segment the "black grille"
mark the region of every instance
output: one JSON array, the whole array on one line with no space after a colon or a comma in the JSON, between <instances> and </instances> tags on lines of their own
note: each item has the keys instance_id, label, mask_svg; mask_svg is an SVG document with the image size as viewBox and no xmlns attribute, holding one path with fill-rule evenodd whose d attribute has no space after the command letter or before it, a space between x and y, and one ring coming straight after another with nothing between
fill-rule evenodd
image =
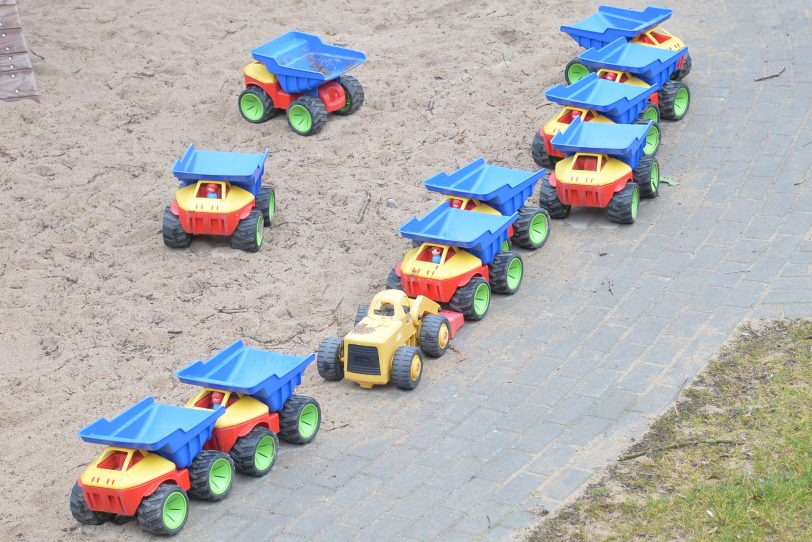
<instances>
[{"instance_id":1,"label":"black grille","mask_svg":"<svg viewBox=\"0 0 812 542\"><path fill-rule=\"evenodd\" d=\"M352 373L371 375L381 375L380 366L377 347L359 345L355 344L350 344L348 348L348 371Z\"/></svg>"}]
</instances>

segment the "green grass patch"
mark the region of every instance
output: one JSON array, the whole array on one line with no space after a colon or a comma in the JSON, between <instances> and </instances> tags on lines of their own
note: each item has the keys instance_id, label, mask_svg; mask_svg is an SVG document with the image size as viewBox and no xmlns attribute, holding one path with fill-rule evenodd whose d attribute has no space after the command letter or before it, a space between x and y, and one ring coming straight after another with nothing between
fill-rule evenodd
<instances>
[{"instance_id":1,"label":"green grass patch","mask_svg":"<svg viewBox=\"0 0 812 542\"><path fill-rule=\"evenodd\" d=\"M674 409L658 420L649 432L610 468L604 480L590 487L582 497L546 520L528 537L528 541L669 540L791 541L812 540L812 321L776 322L763 327L743 327L734 342L725 348L686 391Z\"/></svg>"}]
</instances>

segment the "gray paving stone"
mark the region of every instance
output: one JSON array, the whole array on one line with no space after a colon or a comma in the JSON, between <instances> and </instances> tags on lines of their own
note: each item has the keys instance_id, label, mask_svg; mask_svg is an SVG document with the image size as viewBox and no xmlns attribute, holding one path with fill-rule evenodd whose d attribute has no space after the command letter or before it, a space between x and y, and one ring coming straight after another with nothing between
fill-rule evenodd
<instances>
[{"instance_id":1,"label":"gray paving stone","mask_svg":"<svg viewBox=\"0 0 812 542\"><path fill-rule=\"evenodd\" d=\"M573 469L564 469L546 483L542 490L546 496L559 501L563 501L579 488L592 477L592 473Z\"/></svg>"},{"instance_id":2,"label":"gray paving stone","mask_svg":"<svg viewBox=\"0 0 812 542\"><path fill-rule=\"evenodd\" d=\"M500 488L501 482L497 482L477 477L474 478L448 492L448 497L445 502L447 506L457 511L466 513L474 508L484 500L489 500L491 495Z\"/></svg>"},{"instance_id":3,"label":"gray paving stone","mask_svg":"<svg viewBox=\"0 0 812 542\"><path fill-rule=\"evenodd\" d=\"M573 459L578 449L576 447L559 442L555 442L542 452L526 469L529 472L544 476L547 476L558 471Z\"/></svg>"},{"instance_id":4,"label":"gray paving stone","mask_svg":"<svg viewBox=\"0 0 812 542\"><path fill-rule=\"evenodd\" d=\"M382 517L364 529L363 534L371 540L400 540L404 537L402 535L411 535L411 527L413 524L413 520L407 520L388 515Z\"/></svg>"},{"instance_id":5,"label":"gray paving stone","mask_svg":"<svg viewBox=\"0 0 812 542\"><path fill-rule=\"evenodd\" d=\"M624 339L643 345L649 345L653 343L658 335L661 334L670 321L668 319L644 316L632 327L631 331Z\"/></svg>"},{"instance_id":6,"label":"gray paving stone","mask_svg":"<svg viewBox=\"0 0 812 542\"><path fill-rule=\"evenodd\" d=\"M560 402L549 414L547 418L550 422L562 424L571 424L585 412L590 409L595 402L594 400L583 396L573 395Z\"/></svg>"},{"instance_id":7,"label":"gray paving stone","mask_svg":"<svg viewBox=\"0 0 812 542\"><path fill-rule=\"evenodd\" d=\"M657 385L641 399L639 403L632 408L632 410L643 414L654 415L663 412L668 406L672 405L679 391L679 388L661 385Z\"/></svg>"},{"instance_id":8,"label":"gray paving stone","mask_svg":"<svg viewBox=\"0 0 812 542\"><path fill-rule=\"evenodd\" d=\"M766 283L747 280L743 280L733 290L726 302L727 304L735 307L750 308L754 307L768 287Z\"/></svg>"},{"instance_id":9,"label":"gray paving stone","mask_svg":"<svg viewBox=\"0 0 812 542\"><path fill-rule=\"evenodd\" d=\"M448 435L444 435L434 447L419 454L414 461L417 464L434 469L440 470L450 461L477 448L476 443L479 442ZM483 428L482 431L487 431L487 428Z\"/></svg>"},{"instance_id":10,"label":"gray paving stone","mask_svg":"<svg viewBox=\"0 0 812 542\"><path fill-rule=\"evenodd\" d=\"M539 405L549 407L553 407L577 385L578 381L574 379L556 375L543 385L530 399L531 405Z\"/></svg>"},{"instance_id":11,"label":"gray paving stone","mask_svg":"<svg viewBox=\"0 0 812 542\"><path fill-rule=\"evenodd\" d=\"M512 448L504 448L502 452L498 454L489 462L483 463L482 469L478 475L481 478L501 483L510 475L520 470L530 463L533 458L532 454Z\"/></svg>"},{"instance_id":12,"label":"gray paving stone","mask_svg":"<svg viewBox=\"0 0 812 542\"><path fill-rule=\"evenodd\" d=\"M568 426L551 422L546 420L526 429L522 435L510 444L513 448L524 451L534 453L544 448L556 439Z\"/></svg>"},{"instance_id":13,"label":"gray paving stone","mask_svg":"<svg viewBox=\"0 0 812 542\"><path fill-rule=\"evenodd\" d=\"M590 397L599 397L617 381L621 376L619 372L598 368L590 372L575 389L574 392L577 395L582 395Z\"/></svg>"},{"instance_id":14,"label":"gray paving stone","mask_svg":"<svg viewBox=\"0 0 812 542\"><path fill-rule=\"evenodd\" d=\"M418 518L431 511L439 501L444 501L448 494L448 489L443 489L425 485L416 488L407 496L399 500L399 504L390 512L395 516L406 519L413 519Z\"/></svg>"},{"instance_id":15,"label":"gray paving stone","mask_svg":"<svg viewBox=\"0 0 812 542\"><path fill-rule=\"evenodd\" d=\"M560 440L565 443L580 446L585 446L606 429L610 425L610 421L602 418L591 416L584 416L578 420L576 424L562 434Z\"/></svg>"},{"instance_id":16,"label":"gray paving stone","mask_svg":"<svg viewBox=\"0 0 812 542\"><path fill-rule=\"evenodd\" d=\"M624 372L641 357L643 353L648 347L643 345L632 342L626 342L626 340L620 340L613 350L608 354L602 362L601 367L619 372Z\"/></svg>"},{"instance_id":17,"label":"gray paving stone","mask_svg":"<svg viewBox=\"0 0 812 542\"><path fill-rule=\"evenodd\" d=\"M494 501L505 503L509 505L521 501L539 487L543 479L536 475L525 473L521 473L501 487L493 496Z\"/></svg>"},{"instance_id":18,"label":"gray paving stone","mask_svg":"<svg viewBox=\"0 0 812 542\"><path fill-rule=\"evenodd\" d=\"M618 382L617 388L637 393L642 393L648 388L661 372L661 366L639 363L630 369L629 373Z\"/></svg>"}]
</instances>

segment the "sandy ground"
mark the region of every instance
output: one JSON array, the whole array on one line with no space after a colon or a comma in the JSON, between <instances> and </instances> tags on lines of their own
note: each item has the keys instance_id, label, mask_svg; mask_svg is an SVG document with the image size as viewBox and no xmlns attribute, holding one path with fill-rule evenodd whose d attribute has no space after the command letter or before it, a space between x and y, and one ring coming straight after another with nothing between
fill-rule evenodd
<instances>
[{"instance_id":1,"label":"sandy ground","mask_svg":"<svg viewBox=\"0 0 812 542\"><path fill-rule=\"evenodd\" d=\"M173 378L175 370L242 337L250 344L301 354L313 351L325 334L346 332L358 305L382 287L388 269L409 244L397 235L397 226L430 208L437 198L423 190L421 181L441 170L450 171L480 156L500 165L533 169L528 144L539 122L551 113L540 90L559 81L562 68L577 48L557 27L595 10L596 4L584 1L418 1L388 2L306 1L242 2L239 10L227 2L90 0L57 2L30 0L20 2L20 11L33 54L43 102L0 103L0 186L6 211L0 217L0 300L0 348L3 362L0 429L5 437L0 508L0 538L22 540L74 539L82 536L68 510L68 492L81 470L101 449L81 442L75 432L99 416L111 416L149 394L164 402L180 403L191 391ZM242 121L235 106L249 49L294 27L324 36L326 40L364 51L370 60L354 73L366 87L366 105L353 117L331 117L322 133L307 139L292 134L282 116L258 127ZM160 238L161 216L176 187L170 167L191 142L204 149L255 152L270 148L266 179L275 185L280 208L265 245L257 255L231 249L227 240L197 239L189 250L167 251ZM356 405L338 405L351 387L325 384L311 368L303 387L324 404L326 426ZM367 192L372 197L363 222L356 223ZM388 208L386 199L395 198L398 208Z\"/></svg>"}]
</instances>

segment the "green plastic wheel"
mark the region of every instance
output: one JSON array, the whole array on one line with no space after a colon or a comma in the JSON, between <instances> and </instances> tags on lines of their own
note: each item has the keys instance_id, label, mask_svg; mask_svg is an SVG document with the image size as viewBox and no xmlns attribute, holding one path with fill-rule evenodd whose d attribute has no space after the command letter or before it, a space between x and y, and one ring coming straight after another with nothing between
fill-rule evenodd
<instances>
[{"instance_id":1,"label":"green plastic wheel","mask_svg":"<svg viewBox=\"0 0 812 542\"><path fill-rule=\"evenodd\" d=\"M225 458L220 457L212 465L209 478L209 486L212 493L216 495L220 495L229 489L232 479L232 470L231 463Z\"/></svg>"},{"instance_id":2,"label":"green plastic wheel","mask_svg":"<svg viewBox=\"0 0 812 542\"><path fill-rule=\"evenodd\" d=\"M143 530L152 534L169 536L177 534L184 526L188 516L188 498L185 491L176 484L167 483L158 487L155 492L143 499L137 510L137 520Z\"/></svg>"},{"instance_id":3,"label":"green plastic wheel","mask_svg":"<svg viewBox=\"0 0 812 542\"><path fill-rule=\"evenodd\" d=\"M609 203L607 210L609 218L615 222L625 224L630 224L635 221L637 214L640 196L638 185L634 182L630 182L620 191L615 193Z\"/></svg>"},{"instance_id":4,"label":"green plastic wheel","mask_svg":"<svg viewBox=\"0 0 812 542\"><path fill-rule=\"evenodd\" d=\"M309 397L293 395L286 402L280 414L280 431L279 435L283 440L296 444L306 444L314 439L320 427L321 411L317 401Z\"/></svg>"},{"instance_id":5,"label":"green plastic wheel","mask_svg":"<svg viewBox=\"0 0 812 542\"><path fill-rule=\"evenodd\" d=\"M164 523L169 530L174 530L180 527L184 522L188 513L188 502L184 495L179 492L174 492L168 496L164 503L162 510L162 518Z\"/></svg>"},{"instance_id":6,"label":"green plastic wheel","mask_svg":"<svg viewBox=\"0 0 812 542\"><path fill-rule=\"evenodd\" d=\"M659 196L659 184L660 178L658 161L653 157L644 156L639 162L637 167L633 173L633 179L639 190L639 194L641 198L654 198Z\"/></svg>"},{"instance_id":7,"label":"green plastic wheel","mask_svg":"<svg viewBox=\"0 0 812 542\"><path fill-rule=\"evenodd\" d=\"M477 287L474 293L474 301L473 305L475 314L483 317L489 306L490 298L490 288L486 285L482 284Z\"/></svg>"},{"instance_id":8,"label":"green plastic wheel","mask_svg":"<svg viewBox=\"0 0 812 542\"><path fill-rule=\"evenodd\" d=\"M309 132L312 126L312 118L307 108L298 104L291 107L288 114L289 121L295 128L298 132L303 133Z\"/></svg>"},{"instance_id":9,"label":"green plastic wheel","mask_svg":"<svg viewBox=\"0 0 812 542\"><path fill-rule=\"evenodd\" d=\"M243 115L248 119L254 122L258 122L263 116L265 112L261 102L257 96L253 94L244 94L240 100L240 109Z\"/></svg>"},{"instance_id":10,"label":"green plastic wheel","mask_svg":"<svg viewBox=\"0 0 812 542\"><path fill-rule=\"evenodd\" d=\"M689 100L689 94L687 88L682 88L678 90L674 100L674 112L677 117L683 117L686 112L688 108Z\"/></svg>"},{"instance_id":11,"label":"green plastic wheel","mask_svg":"<svg viewBox=\"0 0 812 542\"><path fill-rule=\"evenodd\" d=\"M657 151L659 147L660 141L660 131L658 125L654 122L647 133L645 143L643 149L644 155L649 156L653 156Z\"/></svg>"},{"instance_id":12,"label":"green plastic wheel","mask_svg":"<svg viewBox=\"0 0 812 542\"><path fill-rule=\"evenodd\" d=\"M315 96L302 96L293 102L288 109L287 116L289 127L296 133L303 136L309 136L318 132L324 125L327 119L327 113L326 108L321 99Z\"/></svg>"},{"instance_id":13,"label":"green plastic wheel","mask_svg":"<svg viewBox=\"0 0 812 542\"><path fill-rule=\"evenodd\" d=\"M489 266L491 283L490 285L494 292L502 294L512 295L517 291L522 281L523 275L523 263L521 258L517 252L498 252Z\"/></svg>"},{"instance_id":14,"label":"green plastic wheel","mask_svg":"<svg viewBox=\"0 0 812 542\"><path fill-rule=\"evenodd\" d=\"M270 435L265 435L260 440L256 447L254 459L254 464L257 471L264 471L270 467L275 460L277 448L276 440Z\"/></svg>"},{"instance_id":15,"label":"green plastic wheel","mask_svg":"<svg viewBox=\"0 0 812 542\"><path fill-rule=\"evenodd\" d=\"M565 69L565 79L568 84L572 84L584 78L593 71L576 58L568 63Z\"/></svg>"},{"instance_id":16,"label":"green plastic wheel","mask_svg":"<svg viewBox=\"0 0 812 542\"><path fill-rule=\"evenodd\" d=\"M253 428L248 434L238 439L229 453L235 465L235 469L244 474L256 477L265 476L271 469L276 461L278 446L278 440L275 434L267 428L259 426Z\"/></svg>"},{"instance_id":17,"label":"green plastic wheel","mask_svg":"<svg viewBox=\"0 0 812 542\"><path fill-rule=\"evenodd\" d=\"M265 122L274 116L279 111L274 108L272 100L264 90L255 86L250 86L241 93L238 99L238 106L242 117L249 122L256 124Z\"/></svg>"},{"instance_id":18,"label":"green plastic wheel","mask_svg":"<svg viewBox=\"0 0 812 542\"><path fill-rule=\"evenodd\" d=\"M550 234L550 217L547 210L531 206L525 206L520 209L519 213L519 217L514 224L513 241L520 247L533 250L541 248L546 242ZM500 251L506 251L506 248Z\"/></svg>"},{"instance_id":19,"label":"green plastic wheel","mask_svg":"<svg viewBox=\"0 0 812 542\"><path fill-rule=\"evenodd\" d=\"M475 321L482 319L487 312L490 304L491 290L490 285L481 277L474 277L465 285L457 289L449 303L451 310L462 313L466 320Z\"/></svg>"},{"instance_id":20,"label":"green plastic wheel","mask_svg":"<svg viewBox=\"0 0 812 542\"><path fill-rule=\"evenodd\" d=\"M658 106L652 103L648 103L645 109L641 115L642 118L648 121L659 123L660 119L660 114Z\"/></svg>"},{"instance_id":21,"label":"green plastic wheel","mask_svg":"<svg viewBox=\"0 0 812 542\"><path fill-rule=\"evenodd\" d=\"M224 499L230 493L233 481L234 463L230 456L226 453L214 450L203 450L194 459L189 469L190 484L189 495L200 500L217 501Z\"/></svg>"},{"instance_id":22,"label":"green plastic wheel","mask_svg":"<svg viewBox=\"0 0 812 542\"><path fill-rule=\"evenodd\" d=\"M690 91L688 86L682 80L670 80L665 83L660 91L660 106L662 117L669 120L679 121L685 117L690 107Z\"/></svg>"}]
</instances>

